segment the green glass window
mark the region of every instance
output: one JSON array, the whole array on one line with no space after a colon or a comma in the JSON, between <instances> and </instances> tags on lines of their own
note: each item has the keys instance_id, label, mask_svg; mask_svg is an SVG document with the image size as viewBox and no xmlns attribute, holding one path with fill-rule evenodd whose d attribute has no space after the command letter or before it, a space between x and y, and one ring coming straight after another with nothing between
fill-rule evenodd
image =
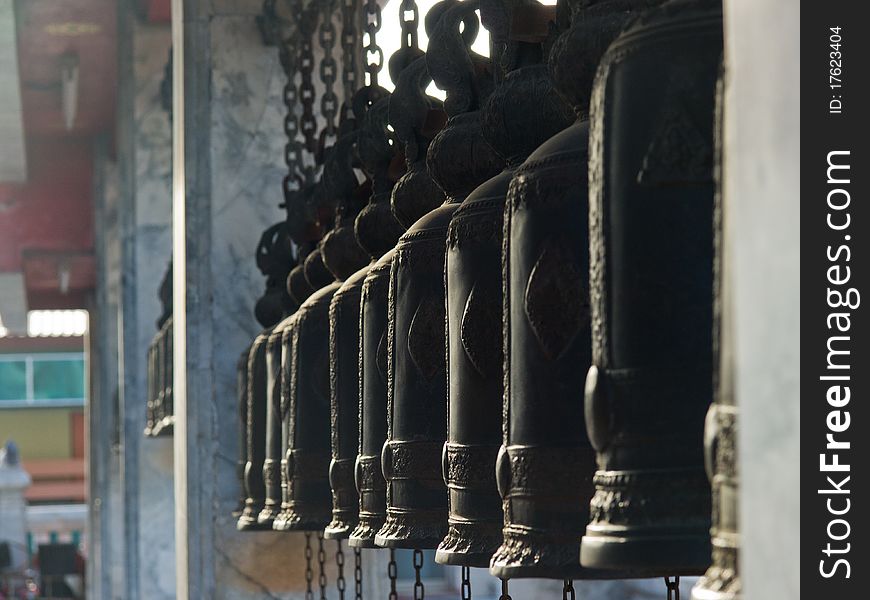
<instances>
[{"instance_id":1,"label":"green glass window","mask_svg":"<svg viewBox=\"0 0 870 600\"><path fill-rule=\"evenodd\" d=\"M81 399L84 397L84 364L83 359L38 359L35 355L33 365L33 400Z\"/></svg>"},{"instance_id":2,"label":"green glass window","mask_svg":"<svg viewBox=\"0 0 870 600\"><path fill-rule=\"evenodd\" d=\"M23 360L12 360L6 361L0 360L0 401L19 401L27 399L26 362Z\"/></svg>"},{"instance_id":3,"label":"green glass window","mask_svg":"<svg viewBox=\"0 0 870 600\"><path fill-rule=\"evenodd\" d=\"M84 355L80 352L62 352L54 353L0 354L0 407L36 406L45 405L55 406L62 405L83 405L85 395L85 374Z\"/></svg>"}]
</instances>

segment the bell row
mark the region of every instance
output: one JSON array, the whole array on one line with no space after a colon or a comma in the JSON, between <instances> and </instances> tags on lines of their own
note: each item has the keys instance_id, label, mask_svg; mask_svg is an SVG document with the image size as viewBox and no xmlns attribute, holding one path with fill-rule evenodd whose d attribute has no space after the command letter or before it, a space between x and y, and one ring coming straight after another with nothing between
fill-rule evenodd
<instances>
[{"instance_id":1,"label":"bell row","mask_svg":"<svg viewBox=\"0 0 870 600\"><path fill-rule=\"evenodd\" d=\"M333 145L325 149L321 179L285 189L288 218L263 234L257 259L269 281L256 311L265 328L239 358L240 480L245 491L237 512L239 530L318 531L356 547L435 549L437 563L488 568L497 577L616 578L703 574L696 597L738 596L735 444L736 412L730 393L727 330L727 277L717 250L723 210L717 185L722 34L721 4L715 0L615 0L566 2L565 10L534 4L443 0L426 15L429 50L406 47L390 60L393 94L370 83L355 94ZM481 21L490 29L492 57L470 50ZM447 93L443 103L424 92L432 81Z\"/></svg>"}]
</instances>

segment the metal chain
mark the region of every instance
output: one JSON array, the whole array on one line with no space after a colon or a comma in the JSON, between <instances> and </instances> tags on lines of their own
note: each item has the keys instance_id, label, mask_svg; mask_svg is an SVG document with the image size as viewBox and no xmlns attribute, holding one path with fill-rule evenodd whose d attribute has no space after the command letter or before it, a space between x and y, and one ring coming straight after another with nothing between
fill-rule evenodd
<instances>
[{"instance_id":1,"label":"metal chain","mask_svg":"<svg viewBox=\"0 0 870 600\"><path fill-rule=\"evenodd\" d=\"M300 188L299 179L302 173L302 156L303 148L298 138L300 123L296 113L298 101L298 95L295 83L299 54L298 42L299 38L298 31L282 40L279 45L279 58L286 77L283 93L283 101L285 106L284 131L287 140L284 151L284 158L287 170L283 183L285 195Z\"/></svg>"},{"instance_id":2,"label":"metal chain","mask_svg":"<svg viewBox=\"0 0 870 600\"><path fill-rule=\"evenodd\" d=\"M680 576L674 576L673 580L669 577L665 577L665 583L667 591L667 600L680 600Z\"/></svg>"},{"instance_id":3,"label":"metal chain","mask_svg":"<svg viewBox=\"0 0 870 600\"><path fill-rule=\"evenodd\" d=\"M324 92L320 99L320 110L325 122L325 128L322 133L319 142L321 151L327 144L326 138L332 138L333 142L336 134L336 117L338 110L338 98L334 91L334 87L337 75L337 65L333 52L336 42L336 31L333 20L337 0L321 0L321 12L319 32L319 44L323 51L323 55L319 67L319 75L324 87Z\"/></svg>"},{"instance_id":4,"label":"metal chain","mask_svg":"<svg viewBox=\"0 0 870 600\"><path fill-rule=\"evenodd\" d=\"M306 568L305 572L306 588L305 596L306 600L313 600L313 595L312 584L313 578L312 561L311 532L305 532L305 552Z\"/></svg>"},{"instance_id":5,"label":"metal chain","mask_svg":"<svg viewBox=\"0 0 870 600\"><path fill-rule=\"evenodd\" d=\"M325 554L323 542L324 539L322 531L318 531L318 554L317 556L319 568L319 574L318 581L320 593L320 600L326 600L326 587L327 583L325 571Z\"/></svg>"},{"instance_id":6,"label":"metal chain","mask_svg":"<svg viewBox=\"0 0 870 600\"><path fill-rule=\"evenodd\" d=\"M470 571L470 567L463 565L461 568L461 576L462 580L461 585L461 600L471 600L472 596L471 592Z\"/></svg>"},{"instance_id":7,"label":"metal chain","mask_svg":"<svg viewBox=\"0 0 870 600\"><path fill-rule=\"evenodd\" d=\"M299 68L301 76L299 90L299 96L302 106L302 113L299 123L299 128L304 138L307 150L313 155L316 150L316 144L317 122L314 113L315 90L312 77L314 65L313 44L314 29L313 25L317 14L306 13L300 15L300 30L301 34L299 60Z\"/></svg>"},{"instance_id":8,"label":"metal chain","mask_svg":"<svg viewBox=\"0 0 870 600\"><path fill-rule=\"evenodd\" d=\"M401 48L418 48L418 37L419 9L415 0L402 0L400 7L400 25L402 36Z\"/></svg>"},{"instance_id":9,"label":"metal chain","mask_svg":"<svg viewBox=\"0 0 870 600\"><path fill-rule=\"evenodd\" d=\"M423 554L421 549L414 549L413 554L413 565L415 572L414 595L414 600L423 600L425 596L425 592L423 584L421 580L421 571L423 564Z\"/></svg>"},{"instance_id":10,"label":"metal chain","mask_svg":"<svg viewBox=\"0 0 870 600\"><path fill-rule=\"evenodd\" d=\"M388 576L390 583L390 591L388 596L388 600L397 600L398 596L397 591L397 565L395 559L395 549L390 548L389 552L390 556L388 567Z\"/></svg>"},{"instance_id":11,"label":"metal chain","mask_svg":"<svg viewBox=\"0 0 870 600\"><path fill-rule=\"evenodd\" d=\"M367 77L366 85L372 87L378 86L378 74L382 68L384 63L384 53L382 48L377 44L376 35L381 28L382 22L381 8L378 0L366 0L364 6L363 19L365 23L365 32L366 38L364 48L366 56L365 59L366 64L365 69Z\"/></svg>"},{"instance_id":12,"label":"metal chain","mask_svg":"<svg viewBox=\"0 0 870 600\"><path fill-rule=\"evenodd\" d=\"M575 600L575 591L573 585L573 580L569 579L565 579L563 586L563 600Z\"/></svg>"},{"instance_id":13,"label":"metal chain","mask_svg":"<svg viewBox=\"0 0 870 600\"><path fill-rule=\"evenodd\" d=\"M342 0L341 10L342 18L342 76L344 103L343 115L350 116L353 95L357 86L357 49L358 39L356 7L356 0Z\"/></svg>"},{"instance_id":14,"label":"metal chain","mask_svg":"<svg viewBox=\"0 0 870 600\"><path fill-rule=\"evenodd\" d=\"M361 552L360 548L354 548L354 572L355 594L355 600L362 600L362 567Z\"/></svg>"},{"instance_id":15,"label":"metal chain","mask_svg":"<svg viewBox=\"0 0 870 600\"><path fill-rule=\"evenodd\" d=\"M509 579L501 579L501 595L499 596L499 600L513 600L509 593L508 585Z\"/></svg>"},{"instance_id":16,"label":"metal chain","mask_svg":"<svg viewBox=\"0 0 870 600\"><path fill-rule=\"evenodd\" d=\"M344 600L346 585L344 574L344 566L345 560L341 538L337 540L336 562L337 566L337 587L339 594L339 599Z\"/></svg>"}]
</instances>

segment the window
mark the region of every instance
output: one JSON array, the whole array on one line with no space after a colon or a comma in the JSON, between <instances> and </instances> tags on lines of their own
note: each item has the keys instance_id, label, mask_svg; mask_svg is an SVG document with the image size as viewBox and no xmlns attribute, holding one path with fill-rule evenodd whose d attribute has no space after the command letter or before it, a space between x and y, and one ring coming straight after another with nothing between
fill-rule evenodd
<instances>
[{"instance_id":1,"label":"window","mask_svg":"<svg viewBox=\"0 0 870 600\"><path fill-rule=\"evenodd\" d=\"M0 408L36 406L82 406L84 402L85 379L84 356L81 352L58 353L0 354Z\"/></svg>"}]
</instances>

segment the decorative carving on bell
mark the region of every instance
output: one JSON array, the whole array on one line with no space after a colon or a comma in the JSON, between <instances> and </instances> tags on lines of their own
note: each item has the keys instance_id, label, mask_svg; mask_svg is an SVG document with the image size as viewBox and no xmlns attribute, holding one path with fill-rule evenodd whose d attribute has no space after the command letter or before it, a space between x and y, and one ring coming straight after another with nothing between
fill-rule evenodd
<instances>
[{"instance_id":1,"label":"decorative carving on bell","mask_svg":"<svg viewBox=\"0 0 870 600\"><path fill-rule=\"evenodd\" d=\"M446 436L445 294L443 272L447 226L458 205L472 189L496 173L501 165L481 137L480 124L476 111L483 100L480 94L491 75L483 68L475 73L474 62L484 67L488 61L470 53L467 47L477 33L476 2L463 2L446 10L432 32L427 59L430 75L449 94L444 106L451 118L429 147L427 161L430 173L447 196L445 203L417 220L399 240L391 266L389 291L387 440L382 450L381 467L387 486L387 520L375 538L376 545L394 548L435 548L446 533L447 493L441 474L440 455ZM441 52L465 59L457 63L437 55ZM460 32L460 22L464 22L464 40Z\"/></svg>"},{"instance_id":2,"label":"decorative carving on bell","mask_svg":"<svg viewBox=\"0 0 870 600\"><path fill-rule=\"evenodd\" d=\"M256 304L255 314L259 322L267 328L256 337L248 354L246 429L245 507L237 523L238 530L267 529L271 527L271 511L275 500L274 479L275 444L272 430L267 426L274 423L274 414L269 405L275 379L274 364L268 357L268 342L277 322L294 307L284 285L290 265L290 247L285 223L281 222L267 229L262 236L257 248L256 257L258 267L267 278L266 291Z\"/></svg>"},{"instance_id":3,"label":"decorative carving on bell","mask_svg":"<svg viewBox=\"0 0 870 600\"><path fill-rule=\"evenodd\" d=\"M725 234L727 226L727 217L724 200L722 170L724 72L717 83L715 151L716 157L715 171L716 185L714 216L714 230L715 242L714 347L716 354L714 364L714 400L706 416L704 446L706 470L712 486L712 564L692 590L692 600L741 600L742 590L739 568L739 551L740 541L738 511L739 478L737 456L738 411L734 394L734 358L730 272L725 255Z\"/></svg>"},{"instance_id":4,"label":"decorative carving on bell","mask_svg":"<svg viewBox=\"0 0 870 600\"><path fill-rule=\"evenodd\" d=\"M586 380L585 421L598 461L590 521L581 545L581 563L589 568L628 569L648 575L701 574L710 563L710 488L704 472L703 423L711 398L712 310L713 114L717 68L722 49L721 3L716 0L673 0L645 13L610 46L602 61L593 91L590 125L590 254L593 361Z\"/></svg>"},{"instance_id":5,"label":"decorative carving on bell","mask_svg":"<svg viewBox=\"0 0 870 600\"><path fill-rule=\"evenodd\" d=\"M432 137L441 124L440 102L426 95L424 89L429 80L425 57L420 57L401 71L392 96L377 103L366 115L366 125L361 132L360 156L373 180L373 195L370 203L357 219L356 228L358 238L374 257L380 252L384 255L370 266L362 286L360 307L359 384L359 441L354 476L359 499L358 525L350 536L349 545L356 547L375 547L374 538L386 520L386 484L381 469L380 456L386 437L387 411L387 315L390 264L395 253L392 248L404 228L396 221L414 221L443 202L444 195L431 179L425 166L425 154ZM392 174L396 169L396 157L388 142L387 112L396 137L404 149L406 171L394 186ZM431 24L431 17L427 14L426 22Z\"/></svg>"},{"instance_id":6,"label":"decorative carving on bell","mask_svg":"<svg viewBox=\"0 0 870 600\"><path fill-rule=\"evenodd\" d=\"M570 108L554 90L542 60L542 44L547 41L555 14L554 8L536 4L514 8L513 14L489 15L495 6L485 6L481 16L493 24L495 39L507 39L509 19L513 17L508 70L481 110L484 137L505 163L504 171L477 187L454 213L448 230L446 261L448 356L448 438L443 451L443 477L449 491L449 529L436 554L436 562L486 568L502 541L503 510L495 479L495 464L502 438L503 371L502 364L502 301L501 262L503 218L506 193L515 169L539 144L571 123Z\"/></svg>"},{"instance_id":7,"label":"decorative carving on bell","mask_svg":"<svg viewBox=\"0 0 870 600\"><path fill-rule=\"evenodd\" d=\"M352 170L351 155L356 137L355 132L345 132L328 152L319 193L337 200L335 225L319 244L319 252L313 252L305 259L305 276L314 288L326 268L336 280L314 292L288 321L282 335L283 369L283 393L279 404L283 409L287 444L285 456L286 500L272 528L282 530L308 531L324 529L330 522L331 493L329 480L331 451L330 414L329 312L331 303L342 282L365 264L368 258L353 236L353 222L366 196L357 192L357 182Z\"/></svg>"},{"instance_id":8,"label":"decorative carving on bell","mask_svg":"<svg viewBox=\"0 0 870 600\"><path fill-rule=\"evenodd\" d=\"M522 68L506 77L505 83L531 69L536 75L527 79L545 94L549 80L575 113L550 113L563 119L559 132L538 147L514 172L504 209L502 265L504 342L504 396L503 443L495 468L504 511L503 541L491 559L490 572L499 577L593 578L602 576L578 565L581 538L588 519L595 457L583 424L584 365L591 363L588 257L587 114L590 92L599 60L630 14L642 2L614 1L588 6L588 2L573 2L571 27L554 41L549 60L549 78L543 78L547 66ZM529 137L538 126L534 121L523 121L522 130L509 133Z\"/></svg>"}]
</instances>

